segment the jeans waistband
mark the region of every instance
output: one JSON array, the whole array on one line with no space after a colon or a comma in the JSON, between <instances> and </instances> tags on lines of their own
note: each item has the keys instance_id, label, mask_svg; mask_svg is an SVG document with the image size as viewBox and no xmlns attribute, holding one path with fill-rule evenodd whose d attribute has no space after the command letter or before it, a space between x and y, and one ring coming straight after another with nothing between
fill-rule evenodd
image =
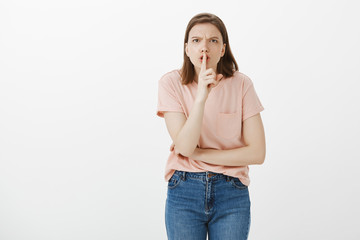
<instances>
[{"instance_id":1,"label":"jeans waistband","mask_svg":"<svg viewBox=\"0 0 360 240\"><path fill-rule=\"evenodd\" d=\"M203 172L189 172L177 170L173 173L181 177L182 177L183 180L186 180L186 178L190 178L203 180L207 180L211 179L212 180L225 179L228 181L230 181L234 177L222 174L223 173L218 173L209 171Z\"/></svg>"}]
</instances>

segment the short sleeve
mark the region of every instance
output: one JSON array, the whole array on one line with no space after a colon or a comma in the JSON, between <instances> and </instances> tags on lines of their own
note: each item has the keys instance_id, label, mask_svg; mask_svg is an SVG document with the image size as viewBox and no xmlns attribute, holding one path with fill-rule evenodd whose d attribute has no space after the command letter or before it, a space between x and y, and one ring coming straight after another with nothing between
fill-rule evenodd
<instances>
[{"instance_id":1,"label":"short sleeve","mask_svg":"<svg viewBox=\"0 0 360 240\"><path fill-rule=\"evenodd\" d=\"M165 74L158 82L158 99L157 112L157 116L161 117L165 117L163 113L166 111L179 112L184 112L180 102L177 96L174 84L171 79L169 75L170 74Z\"/></svg>"},{"instance_id":2,"label":"short sleeve","mask_svg":"<svg viewBox=\"0 0 360 240\"><path fill-rule=\"evenodd\" d=\"M245 89L242 101L242 121L246 120L247 118L251 117L264 110L264 107L263 107L259 98L255 90L254 85L250 78L246 78L246 80L244 84Z\"/></svg>"}]
</instances>

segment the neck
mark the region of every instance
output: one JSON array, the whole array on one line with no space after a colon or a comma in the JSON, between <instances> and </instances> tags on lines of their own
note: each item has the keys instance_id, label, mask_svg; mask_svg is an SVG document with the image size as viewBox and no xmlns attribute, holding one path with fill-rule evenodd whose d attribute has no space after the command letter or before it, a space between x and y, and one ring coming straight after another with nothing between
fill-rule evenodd
<instances>
[{"instance_id":1,"label":"neck","mask_svg":"<svg viewBox=\"0 0 360 240\"><path fill-rule=\"evenodd\" d=\"M198 81L198 77L200 72L200 69L196 68L195 69L195 73L194 80L197 84ZM215 74L217 77L217 72L215 69Z\"/></svg>"}]
</instances>

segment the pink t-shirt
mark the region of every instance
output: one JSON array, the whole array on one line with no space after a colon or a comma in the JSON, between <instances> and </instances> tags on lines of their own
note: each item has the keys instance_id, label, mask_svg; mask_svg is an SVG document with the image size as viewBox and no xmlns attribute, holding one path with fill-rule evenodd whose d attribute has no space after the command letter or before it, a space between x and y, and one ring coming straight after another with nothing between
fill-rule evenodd
<instances>
[{"instance_id":1,"label":"pink t-shirt","mask_svg":"<svg viewBox=\"0 0 360 240\"><path fill-rule=\"evenodd\" d=\"M201 148L209 148L223 150L244 147L245 145L241 138L242 130L242 121L260 112L264 109L256 93L251 79L244 74L237 71L232 77L222 79L217 86L213 88L209 94L205 104L202 127L198 145ZM188 119L197 93L197 82L185 85L181 84L180 70L174 70L162 76L158 83L158 97L157 116L164 117L163 113L167 111L174 112L183 112ZM248 166L224 166L211 164L178 155L173 150L168 157L165 169L165 182L170 179L175 170L194 172L203 172L210 171L227 175L239 178L242 183L248 186L250 183Z\"/></svg>"}]
</instances>

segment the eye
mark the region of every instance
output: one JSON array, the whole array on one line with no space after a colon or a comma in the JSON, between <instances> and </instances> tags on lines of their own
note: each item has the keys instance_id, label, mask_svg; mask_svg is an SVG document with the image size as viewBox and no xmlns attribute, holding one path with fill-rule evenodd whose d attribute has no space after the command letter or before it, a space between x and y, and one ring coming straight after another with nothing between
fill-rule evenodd
<instances>
[{"instance_id":1,"label":"eye","mask_svg":"<svg viewBox=\"0 0 360 240\"><path fill-rule=\"evenodd\" d=\"M216 43L219 41L215 39L212 39L211 42Z\"/></svg>"},{"instance_id":2,"label":"eye","mask_svg":"<svg viewBox=\"0 0 360 240\"><path fill-rule=\"evenodd\" d=\"M194 42L198 42L200 40L196 39L191 40Z\"/></svg>"}]
</instances>

